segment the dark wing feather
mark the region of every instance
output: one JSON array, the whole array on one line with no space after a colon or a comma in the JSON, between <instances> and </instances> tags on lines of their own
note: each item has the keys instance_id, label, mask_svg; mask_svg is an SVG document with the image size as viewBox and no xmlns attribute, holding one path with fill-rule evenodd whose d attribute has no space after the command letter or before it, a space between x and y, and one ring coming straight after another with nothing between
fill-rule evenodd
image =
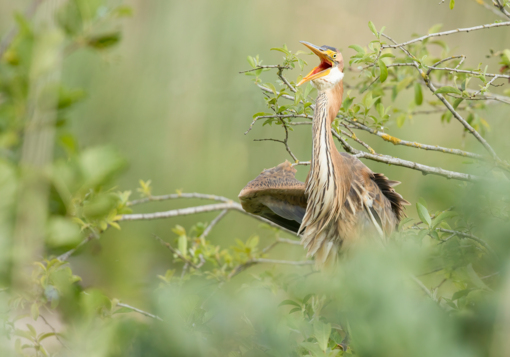
<instances>
[{"instance_id":1,"label":"dark wing feather","mask_svg":"<svg viewBox=\"0 0 510 357\"><path fill-rule=\"evenodd\" d=\"M261 216L287 229L297 232L301 224L306 208L305 183L298 181L295 177L296 171L288 161L287 161L273 168L265 170L253 180L248 183L240 192L239 198L245 211L257 215Z\"/></svg>"},{"instance_id":2,"label":"dark wing feather","mask_svg":"<svg viewBox=\"0 0 510 357\"><path fill-rule=\"evenodd\" d=\"M398 220L399 221L406 216L404 210L404 206L411 204L406 200L398 193L392 188L401 183L397 181L391 181L384 175L380 173L373 173L371 178L377 185L383 194L389 201L391 205L391 208Z\"/></svg>"}]
</instances>

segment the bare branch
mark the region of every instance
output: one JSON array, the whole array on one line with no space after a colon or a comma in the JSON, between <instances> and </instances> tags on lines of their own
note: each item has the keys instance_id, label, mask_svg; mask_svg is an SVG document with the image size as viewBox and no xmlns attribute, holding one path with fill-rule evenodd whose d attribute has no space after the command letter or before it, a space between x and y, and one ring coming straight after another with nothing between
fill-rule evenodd
<instances>
[{"instance_id":1,"label":"bare branch","mask_svg":"<svg viewBox=\"0 0 510 357\"><path fill-rule=\"evenodd\" d=\"M164 321L159 316L149 313L135 307L119 302L118 301L117 306L118 306L126 308L138 313L142 314L142 315L156 319L160 321Z\"/></svg>"},{"instance_id":2,"label":"bare branch","mask_svg":"<svg viewBox=\"0 0 510 357\"><path fill-rule=\"evenodd\" d=\"M278 225L262 217L251 214L245 211L239 203L231 201L232 202L226 203L214 204L173 210L160 212L141 214L125 214L119 221L148 220L169 218L179 216L217 211L230 210L234 210L242 213L288 233L296 236L296 233Z\"/></svg>"},{"instance_id":3,"label":"bare branch","mask_svg":"<svg viewBox=\"0 0 510 357\"><path fill-rule=\"evenodd\" d=\"M492 12L496 15L502 18L507 19L508 17L503 13L498 10L492 6L486 3L482 0L474 0L475 2L484 7L488 10Z\"/></svg>"},{"instance_id":4,"label":"bare branch","mask_svg":"<svg viewBox=\"0 0 510 357\"><path fill-rule=\"evenodd\" d=\"M205 194L197 193L175 193L177 194L172 194L157 196L152 196L145 198L140 199L131 201L127 203L127 206L132 206L148 202L159 201L175 199L184 198L191 198L204 199L218 201L226 202L230 202L231 200L227 198L221 196Z\"/></svg>"},{"instance_id":5,"label":"bare branch","mask_svg":"<svg viewBox=\"0 0 510 357\"><path fill-rule=\"evenodd\" d=\"M275 68L281 70L286 69L290 69L290 67L277 65L260 65L255 68L248 70L244 71L240 71L239 74L255 71L261 69L268 69Z\"/></svg>"},{"instance_id":6,"label":"bare branch","mask_svg":"<svg viewBox=\"0 0 510 357\"><path fill-rule=\"evenodd\" d=\"M502 14L504 14L506 18L510 18L510 13L506 10L505 5L505 3L502 3L501 0L493 0L493 4L500 10Z\"/></svg>"},{"instance_id":7,"label":"bare branch","mask_svg":"<svg viewBox=\"0 0 510 357\"><path fill-rule=\"evenodd\" d=\"M249 129L243 134L248 134L251 130L253 126L259 119L270 118L277 118L281 119L286 118L308 118L313 119L313 117L309 115L303 114L296 114L282 115L277 114L273 115L269 115L259 116L255 117L250 125Z\"/></svg>"},{"instance_id":8,"label":"bare branch","mask_svg":"<svg viewBox=\"0 0 510 357\"><path fill-rule=\"evenodd\" d=\"M467 157L479 160L485 160L485 158L481 155L456 149L442 147L440 146L436 146L407 141L392 136L386 133L384 133L368 127L360 123L348 120L344 120L360 129L380 137L384 140L392 143L395 145L401 145L420 149L434 151L456 155L464 157Z\"/></svg>"},{"instance_id":9,"label":"bare branch","mask_svg":"<svg viewBox=\"0 0 510 357\"><path fill-rule=\"evenodd\" d=\"M271 264L279 264L299 266L308 265L312 265L315 263L311 260L301 261L294 261L280 260L266 259L261 258L249 260L245 263L241 264L234 268L228 276L229 280L243 271L252 266L256 264L264 263Z\"/></svg>"},{"instance_id":10,"label":"bare branch","mask_svg":"<svg viewBox=\"0 0 510 357\"><path fill-rule=\"evenodd\" d=\"M97 236L95 233L91 233L81 242L74 248L62 254L55 259L58 259L60 261L67 261L71 255L75 253L77 250L90 241L95 238L97 238Z\"/></svg>"},{"instance_id":11,"label":"bare branch","mask_svg":"<svg viewBox=\"0 0 510 357\"><path fill-rule=\"evenodd\" d=\"M208 236L208 235L214 227L228 212L227 210L223 210L207 227L204 231L199 238L202 239Z\"/></svg>"},{"instance_id":12,"label":"bare branch","mask_svg":"<svg viewBox=\"0 0 510 357\"><path fill-rule=\"evenodd\" d=\"M486 24L467 28L464 28L447 31L435 33L427 35L405 42L399 44L389 45L384 45L380 47L384 48L397 48L401 47L406 46L413 43L419 42L432 37L437 37L449 35L459 33L466 32L470 32L479 30L499 27L506 26L510 26L510 21L502 22L490 24Z\"/></svg>"},{"instance_id":13,"label":"bare branch","mask_svg":"<svg viewBox=\"0 0 510 357\"><path fill-rule=\"evenodd\" d=\"M403 47L403 44L395 46L399 48L409 57L413 59L415 67L418 71L424 80L427 86L443 103L450 111L457 120L486 148L491 154L493 158L497 161L501 161L495 152L485 139L462 117L444 97L442 94L436 92L437 90L431 82L429 78L416 61L414 61L415 58L408 50ZM380 34L387 38L391 41L395 43L393 39L388 36L384 34ZM506 23L510 25L510 22Z\"/></svg>"}]
</instances>

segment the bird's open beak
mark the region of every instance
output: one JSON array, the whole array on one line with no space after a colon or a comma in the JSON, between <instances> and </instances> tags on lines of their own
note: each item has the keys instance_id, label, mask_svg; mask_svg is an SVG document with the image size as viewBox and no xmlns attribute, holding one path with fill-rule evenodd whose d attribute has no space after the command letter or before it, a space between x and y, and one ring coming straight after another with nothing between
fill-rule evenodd
<instances>
[{"instance_id":1,"label":"bird's open beak","mask_svg":"<svg viewBox=\"0 0 510 357\"><path fill-rule=\"evenodd\" d=\"M302 41L300 42L310 49L321 59L321 63L316 67L301 80L297 85L297 87L311 80L315 80L316 79L324 76L328 74L333 65L333 63L327 54L323 51L317 46L307 42Z\"/></svg>"}]
</instances>

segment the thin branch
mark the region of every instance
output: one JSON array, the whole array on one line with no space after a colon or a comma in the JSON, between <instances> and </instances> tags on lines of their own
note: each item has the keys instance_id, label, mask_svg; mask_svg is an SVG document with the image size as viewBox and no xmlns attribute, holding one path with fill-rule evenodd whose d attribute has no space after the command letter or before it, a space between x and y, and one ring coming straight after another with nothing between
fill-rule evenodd
<instances>
[{"instance_id":1,"label":"thin branch","mask_svg":"<svg viewBox=\"0 0 510 357\"><path fill-rule=\"evenodd\" d=\"M155 235L153 235L155 239L157 239L161 244L165 246L172 252L185 262L185 264L187 264L194 268L194 269L198 269L197 265L194 264L191 260L187 258L178 250L173 247L167 242L166 242L159 237Z\"/></svg>"},{"instance_id":2,"label":"thin branch","mask_svg":"<svg viewBox=\"0 0 510 357\"><path fill-rule=\"evenodd\" d=\"M433 301L437 301L436 300L433 295L427 287L416 277L414 275L410 275L412 280L429 296Z\"/></svg>"},{"instance_id":3,"label":"thin branch","mask_svg":"<svg viewBox=\"0 0 510 357\"><path fill-rule=\"evenodd\" d=\"M251 214L245 211L239 203L231 201L232 202L226 203L214 204L173 210L160 212L141 214L125 214L119 221L148 220L169 218L178 216L189 215L208 212L228 210L234 210L242 213L288 233L296 236L296 233L278 225L262 217Z\"/></svg>"},{"instance_id":4,"label":"thin branch","mask_svg":"<svg viewBox=\"0 0 510 357\"><path fill-rule=\"evenodd\" d=\"M119 302L118 304L117 302L117 306L123 307L139 313L145 316L150 317L154 319L156 319L160 321L163 321L163 319L158 316L144 311L135 307L128 305L124 303Z\"/></svg>"},{"instance_id":5,"label":"thin branch","mask_svg":"<svg viewBox=\"0 0 510 357\"><path fill-rule=\"evenodd\" d=\"M215 195L196 193L178 193L176 194L172 194L156 196L152 196L136 200L131 201L127 203L127 206L132 206L140 204L149 202L175 199L184 198L193 198L211 200L225 202L229 202L233 201L225 197Z\"/></svg>"},{"instance_id":6,"label":"thin branch","mask_svg":"<svg viewBox=\"0 0 510 357\"><path fill-rule=\"evenodd\" d=\"M97 238L97 236L95 233L91 233L81 242L74 248L62 254L55 259L58 259L60 261L67 261L71 255L75 253L77 250L90 241L95 238Z\"/></svg>"},{"instance_id":7,"label":"thin branch","mask_svg":"<svg viewBox=\"0 0 510 357\"><path fill-rule=\"evenodd\" d=\"M408 50L403 47L405 45L401 44L394 47L400 49L414 61L415 68L416 68L424 80L427 86L443 103L450 111L457 120L486 148L491 154L496 161L501 161L495 152L485 139L462 117L444 97L442 94L436 92L437 90L431 82L429 78L423 71L415 60L415 58ZM391 41L395 43L395 41L390 37L384 34L380 34L382 35ZM510 21L506 24L510 25Z\"/></svg>"},{"instance_id":8,"label":"thin branch","mask_svg":"<svg viewBox=\"0 0 510 357\"><path fill-rule=\"evenodd\" d=\"M296 93L297 92L295 88L291 85L283 75L283 69L285 68L279 68L278 72L277 73L278 76L292 92Z\"/></svg>"},{"instance_id":9,"label":"thin branch","mask_svg":"<svg viewBox=\"0 0 510 357\"><path fill-rule=\"evenodd\" d=\"M442 232L453 234L469 239L473 240L477 242L481 245L490 253L497 257L497 255L494 250L490 247L488 243L487 243L481 239L471 234L463 232L457 231L441 228L436 228L436 230L438 230Z\"/></svg>"},{"instance_id":10,"label":"thin branch","mask_svg":"<svg viewBox=\"0 0 510 357\"><path fill-rule=\"evenodd\" d=\"M208 236L208 235L214 227L228 212L227 210L223 210L206 228L199 238L202 239L203 239Z\"/></svg>"},{"instance_id":11,"label":"thin branch","mask_svg":"<svg viewBox=\"0 0 510 357\"><path fill-rule=\"evenodd\" d=\"M504 14L506 18L510 18L510 13L505 9L506 4L504 4L500 1L502 0L493 0L493 4L500 10L502 14Z\"/></svg>"},{"instance_id":12,"label":"thin branch","mask_svg":"<svg viewBox=\"0 0 510 357\"><path fill-rule=\"evenodd\" d=\"M290 67L277 65L260 65L255 68L248 70L244 71L240 71L239 74L255 71L261 69L268 69L275 68L281 70L286 69L290 69Z\"/></svg>"},{"instance_id":13,"label":"thin branch","mask_svg":"<svg viewBox=\"0 0 510 357\"><path fill-rule=\"evenodd\" d=\"M486 3L482 0L483 1L478 0L474 0L474 1L488 10L492 12L496 15L502 18L507 19L507 16L506 16L501 12L492 6Z\"/></svg>"},{"instance_id":14,"label":"thin branch","mask_svg":"<svg viewBox=\"0 0 510 357\"><path fill-rule=\"evenodd\" d=\"M263 263L268 264L278 264L298 266L309 265L313 265L314 261L310 260L300 261L293 261L281 260L267 259L259 258L257 259L253 259L249 260L245 263L236 266L228 276L228 279L230 279L237 275L241 272L254 265Z\"/></svg>"},{"instance_id":15,"label":"thin branch","mask_svg":"<svg viewBox=\"0 0 510 357\"><path fill-rule=\"evenodd\" d=\"M406 141L368 127L360 123L348 120L344 120L360 129L366 131L372 134L380 137L384 140L392 143L395 145L401 145L420 149L434 151L456 155L464 157L468 157L479 160L485 160L485 158L481 155L456 149L442 147L438 146L423 144L415 142Z\"/></svg>"},{"instance_id":16,"label":"thin branch","mask_svg":"<svg viewBox=\"0 0 510 357\"><path fill-rule=\"evenodd\" d=\"M278 118L278 119L289 118L304 118L313 119L313 116L305 114L287 114L283 115L277 114L273 114L275 115L261 115L257 117L255 117L251 123L249 128L244 133L244 135L248 134L255 124L259 119Z\"/></svg>"},{"instance_id":17,"label":"thin branch","mask_svg":"<svg viewBox=\"0 0 510 357\"><path fill-rule=\"evenodd\" d=\"M397 48L401 47L406 46L413 43L419 42L432 37L439 37L459 33L466 32L470 32L479 30L499 27L506 26L510 26L510 21L502 22L490 24L486 24L467 28L464 28L435 33L427 35L411 40L399 44L389 45L384 45L380 47L385 48Z\"/></svg>"}]
</instances>

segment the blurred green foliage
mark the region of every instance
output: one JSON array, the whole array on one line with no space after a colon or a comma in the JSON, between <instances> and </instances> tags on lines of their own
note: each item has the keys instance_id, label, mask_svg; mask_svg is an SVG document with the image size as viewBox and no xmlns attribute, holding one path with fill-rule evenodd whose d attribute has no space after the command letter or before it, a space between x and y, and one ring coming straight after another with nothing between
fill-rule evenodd
<instances>
[{"instance_id":1,"label":"blurred green foliage","mask_svg":"<svg viewBox=\"0 0 510 357\"><path fill-rule=\"evenodd\" d=\"M50 122L37 123L54 129L50 163L37 172L37 179L47 184L47 202L41 210L44 245L25 248L31 254L28 263L13 248L23 213L17 205L30 173L22 152L33 108L47 105L45 90L35 102L31 92L38 70L62 55L64 67L69 55L82 50L99 57L122 41L120 19L134 15L130 7L101 0L72 0L64 2L53 17L60 45L48 53L37 51L44 37L35 17L15 14L17 33L0 57L0 265L0 355L5 356L292 356L507 356L510 352L506 339L510 332L508 275L510 198L508 183L460 183L453 207L437 211L422 198L415 205L417 218L403 220L399 231L385 248L362 246L345 253L333 271L318 272L303 259L301 249L292 261L287 253L297 241L285 238L280 230L264 225L259 236L245 228L240 239L207 236L210 223L201 222L165 229L165 240L158 237L152 243L162 246L168 264L154 266L150 288L142 288L147 311L125 304L122 296L111 294L99 281L86 277L95 267L94 255L89 252L68 262L70 256L84 245L95 245L100 236L109 262L116 265L116 250L125 255L131 269L139 269L141 249L127 254L124 245L108 246L108 233L114 228L126 238L131 227L121 222L123 215L133 212L132 191L120 191L118 182L129 161L113 145L81 146L71 123L76 106L98 94L67 86L64 79L47 93L58 95ZM349 60L350 66L360 66L359 79L351 83L334 127L338 130L347 122L360 122L374 129L399 128L410 123L418 106L440 111L442 123L453 123L452 117L421 83L422 78L413 66L391 66L411 63L400 51L380 51L385 39L371 21L368 28L376 38L366 46L350 45L356 53ZM252 70L246 73L263 89L267 111L253 115L253 122L264 119L263 125L292 130L293 123L313 114L313 87L295 88L296 82L285 77L288 70L305 70L304 53L284 46L271 49L284 54L281 63L265 68L260 55L247 57ZM477 80L479 94L491 94L485 66L463 67L461 57L452 58L451 67L466 69L477 73L431 71L431 80L448 83L437 91L446 95L451 104L467 113L467 121L484 135L491 128L483 113L488 107L483 101L470 101L469 82ZM453 54L446 41L431 39L411 44L408 48L424 71ZM137 191L144 203L156 200L151 180L141 180ZM505 163L480 164L470 171L485 171L499 178ZM501 73L509 72L509 49L491 52L503 65ZM428 33L439 32L440 26L433 26ZM276 77L264 77L274 70Z\"/></svg>"}]
</instances>

